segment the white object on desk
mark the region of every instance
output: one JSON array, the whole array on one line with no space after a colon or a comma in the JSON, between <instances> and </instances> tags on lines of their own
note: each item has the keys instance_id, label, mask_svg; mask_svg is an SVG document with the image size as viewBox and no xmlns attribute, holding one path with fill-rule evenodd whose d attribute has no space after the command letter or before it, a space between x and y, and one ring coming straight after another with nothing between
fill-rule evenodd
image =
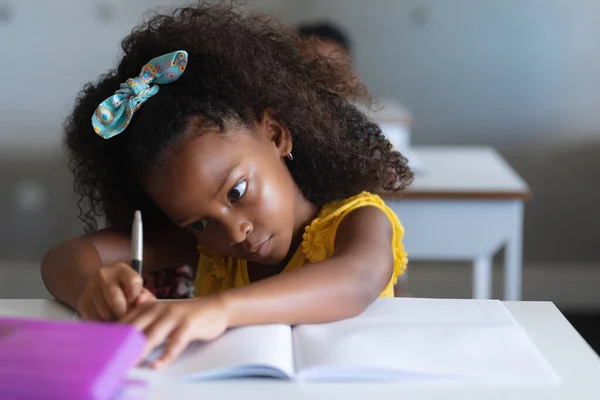
<instances>
[{"instance_id":1,"label":"white object on desk","mask_svg":"<svg viewBox=\"0 0 600 400\"><path fill-rule=\"evenodd\" d=\"M138 369L132 372L132 377L146 378L150 382L172 384L174 380L201 380L258 375L288 380L329 382L334 381L393 381L407 383L482 385L541 386L557 384L558 377L499 300L444 300L440 299L382 298L375 301L360 316L323 324L269 325L242 327L231 330L213 342L192 344L167 368L157 371Z\"/></svg>"},{"instance_id":2,"label":"white object on desk","mask_svg":"<svg viewBox=\"0 0 600 400\"><path fill-rule=\"evenodd\" d=\"M415 176L419 177L427 173L427 166L424 162L419 156L417 152L411 148L406 148L401 151L402 156L407 159L407 164Z\"/></svg>"},{"instance_id":3,"label":"white object on desk","mask_svg":"<svg viewBox=\"0 0 600 400\"><path fill-rule=\"evenodd\" d=\"M458 261L469 260L473 262L473 298L491 299L492 281L492 260L495 253L505 247L505 278L504 299L509 300L521 300L523 203L529 196L529 187L524 181L495 150L489 147L413 147L412 149L426 167L426 173L416 175L413 185L399 195L383 194L385 201L397 214L406 230L404 241L409 260L440 261Z\"/></svg>"},{"instance_id":4,"label":"white object on desk","mask_svg":"<svg viewBox=\"0 0 600 400\"><path fill-rule=\"evenodd\" d=\"M388 98L376 99L371 110L363 104L357 104L360 110L366 114L371 119L379 125L383 134L393 146L394 150L399 151L408 161L409 166L415 173L422 173L426 167L415 153L411 150L411 133L412 117L410 113L401 103L394 99Z\"/></svg>"},{"instance_id":5,"label":"white object on desk","mask_svg":"<svg viewBox=\"0 0 600 400\"><path fill-rule=\"evenodd\" d=\"M403 152L410 147L410 131L408 126L398 123L385 122L387 123L378 123L384 135L396 150Z\"/></svg>"},{"instance_id":6,"label":"white object on desk","mask_svg":"<svg viewBox=\"0 0 600 400\"><path fill-rule=\"evenodd\" d=\"M300 384L267 380L241 380L195 383L160 386L147 393L146 399L196 398L200 396L204 400L216 399L243 398L247 400L262 400L269 398L292 400L371 399L376 398L414 400L445 399L468 400L497 400L516 399L539 400L595 399L600 391L600 359L551 302L504 302L513 317L521 326L548 362L561 378L561 382L557 386L543 387L503 387L443 386L392 384L367 384L363 383L345 384ZM64 307L60 317L56 311L59 306L50 300L0 300L0 314L4 311L25 316L50 317L40 312L51 309L52 317L59 318L71 318L74 313ZM429 309L420 311L424 314L435 312L440 316L447 316L447 307L441 307L435 310Z\"/></svg>"}]
</instances>

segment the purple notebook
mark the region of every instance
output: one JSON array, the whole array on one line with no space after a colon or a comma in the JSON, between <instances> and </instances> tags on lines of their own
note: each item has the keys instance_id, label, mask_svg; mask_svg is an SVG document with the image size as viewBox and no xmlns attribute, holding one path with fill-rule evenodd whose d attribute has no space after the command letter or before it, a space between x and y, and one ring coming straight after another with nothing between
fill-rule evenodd
<instances>
[{"instance_id":1,"label":"purple notebook","mask_svg":"<svg viewBox=\"0 0 600 400\"><path fill-rule=\"evenodd\" d=\"M145 336L139 331L126 325L69 321L58 321L20 318L0 318L0 398L91 399L111 399L117 394L126 377L127 370L133 366L142 352L145 345Z\"/></svg>"}]
</instances>

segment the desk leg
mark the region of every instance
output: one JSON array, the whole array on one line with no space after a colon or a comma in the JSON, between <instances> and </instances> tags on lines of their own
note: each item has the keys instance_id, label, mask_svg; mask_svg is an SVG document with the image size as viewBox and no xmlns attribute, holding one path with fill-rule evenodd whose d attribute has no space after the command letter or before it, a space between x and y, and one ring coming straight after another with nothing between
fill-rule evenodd
<instances>
[{"instance_id":1,"label":"desk leg","mask_svg":"<svg viewBox=\"0 0 600 400\"><path fill-rule=\"evenodd\" d=\"M473 270L473 298L478 299L490 299L492 290L492 256L480 256L474 261Z\"/></svg>"},{"instance_id":2,"label":"desk leg","mask_svg":"<svg viewBox=\"0 0 600 400\"><path fill-rule=\"evenodd\" d=\"M505 255L505 277L504 300L517 301L521 300L522 278L522 262L523 230L524 206L522 201L515 201L513 205L514 209L514 225L513 232L506 246Z\"/></svg>"}]
</instances>

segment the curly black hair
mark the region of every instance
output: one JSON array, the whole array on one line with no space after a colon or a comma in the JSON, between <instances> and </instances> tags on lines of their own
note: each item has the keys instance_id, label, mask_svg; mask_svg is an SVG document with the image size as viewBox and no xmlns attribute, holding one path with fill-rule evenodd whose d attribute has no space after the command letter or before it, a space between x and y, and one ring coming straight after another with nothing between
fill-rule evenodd
<instances>
[{"instance_id":1,"label":"curly black hair","mask_svg":"<svg viewBox=\"0 0 600 400\"><path fill-rule=\"evenodd\" d=\"M269 110L292 134L294 160L287 164L293 178L307 199L318 206L354 195L364 190L400 191L413 179L404 157L394 150L379 128L354 106L353 101L368 97L366 89L356 80L350 68L318 55L310 41L302 40L294 29L283 26L269 17L241 11L235 4L201 4L176 9L167 14L158 14L135 28L122 42L123 56L117 68L100 77L99 82L87 84L79 95L72 113L65 123L65 141L69 154L69 166L74 175L74 189L79 195L80 218L86 225L86 232L97 229L96 217L105 215L109 226L126 229L134 209L142 209L146 219L167 220L145 193L140 183L142 177L167 160L174 147L181 144L187 125L200 116L224 132L230 123L255 124L260 113ZM188 66L178 82L160 86L160 91L142 106L124 132L108 140L96 135L90 122L96 107L119 88L120 83L139 74L141 67L154 57L178 50L186 50L189 55Z\"/></svg>"}]
</instances>

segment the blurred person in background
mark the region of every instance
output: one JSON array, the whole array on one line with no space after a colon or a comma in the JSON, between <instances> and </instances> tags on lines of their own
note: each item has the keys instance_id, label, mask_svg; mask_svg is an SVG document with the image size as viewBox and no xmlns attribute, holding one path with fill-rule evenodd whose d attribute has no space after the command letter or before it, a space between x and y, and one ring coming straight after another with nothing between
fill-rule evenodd
<instances>
[{"instance_id":1,"label":"blurred person in background","mask_svg":"<svg viewBox=\"0 0 600 400\"><path fill-rule=\"evenodd\" d=\"M410 155L409 159L412 163L411 167L418 171L419 166L410 149L410 129L412 122L412 117L409 111L397 100L388 98L376 98L371 107L363 103L356 104L359 108L381 127L384 134L396 149L406 156ZM302 38L309 40L315 40L314 45L317 52L321 55L340 63L348 65L348 67L353 68L352 55L352 41L344 29L329 20L300 24L296 29Z\"/></svg>"},{"instance_id":2,"label":"blurred person in background","mask_svg":"<svg viewBox=\"0 0 600 400\"><path fill-rule=\"evenodd\" d=\"M319 22L319 23L299 25L298 32L301 37L305 39L316 39L315 47L318 53L336 61L351 66L351 44L348 36L342 29L329 22Z\"/></svg>"}]
</instances>

